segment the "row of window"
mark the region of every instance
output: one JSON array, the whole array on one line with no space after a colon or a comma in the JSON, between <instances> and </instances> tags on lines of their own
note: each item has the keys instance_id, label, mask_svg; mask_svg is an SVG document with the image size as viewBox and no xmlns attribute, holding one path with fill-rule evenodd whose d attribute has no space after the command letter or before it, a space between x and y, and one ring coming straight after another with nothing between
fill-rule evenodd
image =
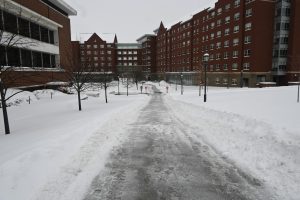
<instances>
[{"instance_id":1,"label":"row of window","mask_svg":"<svg viewBox=\"0 0 300 200\"><path fill-rule=\"evenodd\" d=\"M133 54L135 55L139 52L135 51L128 51L125 50L121 51L117 51L117 54L120 55L127 55L130 54L128 55Z\"/></svg>"},{"instance_id":2,"label":"row of window","mask_svg":"<svg viewBox=\"0 0 300 200\"><path fill-rule=\"evenodd\" d=\"M81 49L93 49L91 48L95 49L99 49L98 48L102 49L107 48L112 48L112 45L110 44L106 44L108 45L103 44L97 45L99 44L92 44L94 45L86 44L88 45L81 44L80 47ZM85 47L86 45L86 48Z\"/></svg>"},{"instance_id":3,"label":"row of window","mask_svg":"<svg viewBox=\"0 0 300 200\"><path fill-rule=\"evenodd\" d=\"M47 68L55 68L56 66L56 62L55 55L46 53L43 53L35 51L25 50L26 49L12 48L13 47L8 48L3 46L0 46L0 52L4 52L0 54L0 65L3 66L13 66L20 67Z\"/></svg>"},{"instance_id":4,"label":"row of window","mask_svg":"<svg viewBox=\"0 0 300 200\"><path fill-rule=\"evenodd\" d=\"M222 36L222 31L217 31L216 33L212 33L209 35L203 36L202 38L202 42L205 42L209 40L209 39L212 40L216 38L221 38ZM245 31L249 31L252 30L252 23L250 22L245 24ZM233 33L238 33L240 31L240 27L239 25L235 25L233 29ZM224 31L224 36L229 36L230 34L230 28L226 28ZM182 44L183 48L185 46L189 46L190 44L190 40L186 40L188 41L183 41ZM157 44L158 48L163 47L164 43L165 44L167 43L164 41L161 43L159 43ZM176 39L177 38L172 38L172 41L175 41ZM195 38L194 41L196 44L195 40L196 42L198 38Z\"/></svg>"},{"instance_id":5,"label":"row of window","mask_svg":"<svg viewBox=\"0 0 300 200\"><path fill-rule=\"evenodd\" d=\"M89 55L93 55L91 54L95 55L99 55L98 54L104 55L106 53L109 55L113 54L112 53L112 51L110 50L105 51L103 50L97 51L93 51L87 50L86 52L82 50L81 53L81 55L86 55L84 54Z\"/></svg>"},{"instance_id":6,"label":"row of window","mask_svg":"<svg viewBox=\"0 0 300 200\"><path fill-rule=\"evenodd\" d=\"M136 66L139 64L136 62L125 62L121 63L121 62L116 64L119 66Z\"/></svg>"},{"instance_id":7,"label":"row of window","mask_svg":"<svg viewBox=\"0 0 300 200\"><path fill-rule=\"evenodd\" d=\"M118 57L117 61L118 60L120 61L123 60L138 60L138 58L136 57Z\"/></svg>"},{"instance_id":8,"label":"row of window","mask_svg":"<svg viewBox=\"0 0 300 200\"><path fill-rule=\"evenodd\" d=\"M19 17L5 11L0 10L0 29L14 34L18 34L22 36L30 38L47 43L54 44L54 31L48 29L35 23Z\"/></svg>"}]
</instances>

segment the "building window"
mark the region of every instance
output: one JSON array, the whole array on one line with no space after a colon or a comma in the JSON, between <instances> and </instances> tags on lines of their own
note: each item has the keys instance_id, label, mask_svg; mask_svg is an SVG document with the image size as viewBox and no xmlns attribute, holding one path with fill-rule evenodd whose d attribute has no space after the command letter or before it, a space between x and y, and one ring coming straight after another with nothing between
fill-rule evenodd
<instances>
[{"instance_id":1,"label":"building window","mask_svg":"<svg viewBox=\"0 0 300 200\"><path fill-rule=\"evenodd\" d=\"M251 54L251 50L250 49L246 49L245 51L244 49L244 57L249 57Z\"/></svg>"},{"instance_id":2,"label":"building window","mask_svg":"<svg viewBox=\"0 0 300 200\"><path fill-rule=\"evenodd\" d=\"M32 67L31 51L23 49L21 49L22 65L24 67Z\"/></svg>"},{"instance_id":3,"label":"building window","mask_svg":"<svg viewBox=\"0 0 300 200\"><path fill-rule=\"evenodd\" d=\"M232 81L232 85L237 85L237 79L233 78Z\"/></svg>"},{"instance_id":4,"label":"building window","mask_svg":"<svg viewBox=\"0 0 300 200\"><path fill-rule=\"evenodd\" d=\"M233 46L237 46L239 43L239 38L235 38L234 40L233 38Z\"/></svg>"},{"instance_id":5,"label":"building window","mask_svg":"<svg viewBox=\"0 0 300 200\"><path fill-rule=\"evenodd\" d=\"M252 8L250 8L246 10L245 16L248 17L252 16Z\"/></svg>"},{"instance_id":6,"label":"building window","mask_svg":"<svg viewBox=\"0 0 300 200\"><path fill-rule=\"evenodd\" d=\"M244 43L247 44L251 43L251 38L252 40L251 36L245 36L245 40Z\"/></svg>"},{"instance_id":7,"label":"building window","mask_svg":"<svg viewBox=\"0 0 300 200\"><path fill-rule=\"evenodd\" d=\"M240 5L240 0L235 0L234 2L234 6L237 7Z\"/></svg>"},{"instance_id":8,"label":"building window","mask_svg":"<svg viewBox=\"0 0 300 200\"><path fill-rule=\"evenodd\" d=\"M221 48L221 42L217 42L216 44L216 48L219 49Z\"/></svg>"},{"instance_id":9,"label":"building window","mask_svg":"<svg viewBox=\"0 0 300 200\"><path fill-rule=\"evenodd\" d=\"M221 37L221 31L218 31L217 33L217 37Z\"/></svg>"},{"instance_id":10,"label":"building window","mask_svg":"<svg viewBox=\"0 0 300 200\"><path fill-rule=\"evenodd\" d=\"M229 35L230 31L229 27L228 29L227 27L224 32L225 37L226 36Z\"/></svg>"},{"instance_id":11,"label":"building window","mask_svg":"<svg viewBox=\"0 0 300 200\"><path fill-rule=\"evenodd\" d=\"M225 40L227 41L224 41L224 47L229 47L229 40Z\"/></svg>"},{"instance_id":12,"label":"building window","mask_svg":"<svg viewBox=\"0 0 300 200\"><path fill-rule=\"evenodd\" d=\"M36 40L40 40L40 26L36 24L32 23L30 25L31 34L31 38Z\"/></svg>"},{"instance_id":13,"label":"building window","mask_svg":"<svg viewBox=\"0 0 300 200\"><path fill-rule=\"evenodd\" d=\"M234 18L235 21L238 21L240 18L240 13L235 13Z\"/></svg>"},{"instance_id":14,"label":"building window","mask_svg":"<svg viewBox=\"0 0 300 200\"><path fill-rule=\"evenodd\" d=\"M228 59L229 55L228 52L224 52L224 59Z\"/></svg>"},{"instance_id":15,"label":"building window","mask_svg":"<svg viewBox=\"0 0 300 200\"><path fill-rule=\"evenodd\" d=\"M250 63L244 63L243 66L243 70L250 70Z\"/></svg>"},{"instance_id":16,"label":"building window","mask_svg":"<svg viewBox=\"0 0 300 200\"><path fill-rule=\"evenodd\" d=\"M233 63L232 66L232 70L237 70L238 68L238 64L237 63Z\"/></svg>"},{"instance_id":17,"label":"building window","mask_svg":"<svg viewBox=\"0 0 300 200\"><path fill-rule=\"evenodd\" d=\"M28 21L24 19L18 18L19 32L19 34L24 36L26 37L30 37L30 28L29 21ZM0 16L1 18L1 14Z\"/></svg>"},{"instance_id":18,"label":"building window","mask_svg":"<svg viewBox=\"0 0 300 200\"><path fill-rule=\"evenodd\" d=\"M225 5L225 10L228 11L229 10L231 6L230 3Z\"/></svg>"},{"instance_id":19,"label":"building window","mask_svg":"<svg viewBox=\"0 0 300 200\"><path fill-rule=\"evenodd\" d=\"M42 53L43 61L43 68L50 68L51 64L50 61L51 63L50 58L50 54L44 53Z\"/></svg>"},{"instance_id":20,"label":"building window","mask_svg":"<svg viewBox=\"0 0 300 200\"><path fill-rule=\"evenodd\" d=\"M228 64L224 64L223 66L223 70L226 71L228 70Z\"/></svg>"},{"instance_id":21,"label":"building window","mask_svg":"<svg viewBox=\"0 0 300 200\"><path fill-rule=\"evenodd\" d=\"M4 25L4 27L5 31L13 33L18 34L17 25L17 17L14 15L7 12L3 11Z\"/></svg>"},{"instance_id":22,"label":"building window","mask_svg":"<svg viewBox=\"0 0 300 200\"><path fill-rule=\"evenodd\" d=\"M237 26L234 26L234 33L238 33L239 31L239 25L235 25Z\"/></svg>"},{"instance_id":23,"label":"building window","mask_svg":"<svg viewBox=\"0 0 300 200\"><path fill-rule=\"evenodd\" d=\"M32 61L33 67L42 67L42 62L41 53L39 52L32 52L32 56L33 60Z\"/></svg>"},{"instance_id":24,"label":"building window","mask_svg":"<svg viewBox=\"0 0 300 200\"><path fill-rule=\"evenodd\" d=\"M246 23L245 26L245 31L251 30L252 26L252 23L250 22L248 23Z\"/></svg>"},{"instance_id":25,"label":"building window","mask_svg":"<svg viewBox=\"0 0 300 200\"><path fill-rule=\"evenodd\" d=\"M233 52L233 58L237 58L238 56L238 51L236 50L234 51Z\"/></svg>"},{"instance_id":26,"label":"building window","mask_svg":"<svg viewBox=\"0 0 300 200\"><path fill-rule=\"evenodd\" d=\"M225 24L231 23L230 22L230 16L227 16L225 19Z\"/></svg>"},{"instance_id":27,"label":"building window","mask_svg":"<svg viewBox=\"0 0 300 200\"><path fill-rule=\"evenodd\" d=\"M217 12L217 16L218 15L222 14L222 8L218 8Z\"/></svg>"}]
</instances>

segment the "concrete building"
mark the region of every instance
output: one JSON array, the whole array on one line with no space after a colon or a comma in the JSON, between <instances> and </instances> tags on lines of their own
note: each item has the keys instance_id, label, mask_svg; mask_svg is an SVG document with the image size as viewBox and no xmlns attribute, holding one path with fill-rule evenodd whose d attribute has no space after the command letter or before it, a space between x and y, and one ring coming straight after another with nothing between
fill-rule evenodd
<instances>
[{"instance_id":1,"label":"concrete building","mask_svg":"<svg viewBox=\"0 0 300 200\"><path fill-rule=\"evenodd\" d=\"M166 26L161 22L159 27L155 32L157 35L157 47L156 51L157 67L157 72L170 81L177 82L179 74L184 73L186 84L198 84L204 81L202 76L204 69L202 59L205 52L209 53L210 57L207 68L208 76L207 80L209 85L223 86L249 86L254 87L263 82L275 82L279 85L284 85L298 77L300 69L299 55L300 47L296 44L300 38L295 35L299 34L299 20L296 20L299 12L299 2L295 0L287 1L288 0L269 1L255 0L220 0L215 3L215 8L209 8L191 15L183 19L172 25Z\"/></svg>"},{"instance_id":2,"label":"concrete building","mask_svg":"<svg viewBox=\"0 0 300 200\"><path fill-rule=\"evenodd\" d=\"M28 78L19 78L13 82L8 84L14 86L23 85L38 85L53 81L61 80L63 71L71 66L72 56L71 47L70 21L69 16L76 15L76 10L61 0L32 0L28 1L20 0L0 0L0 29L3 34L0 43L0 49L1 53L0 60L0 65L14 67L14 74L20 76ZM13 41L9 44L8 39L13 37ZM6 81L2 74L2 81Z\"/></svg>"}]
</instances>

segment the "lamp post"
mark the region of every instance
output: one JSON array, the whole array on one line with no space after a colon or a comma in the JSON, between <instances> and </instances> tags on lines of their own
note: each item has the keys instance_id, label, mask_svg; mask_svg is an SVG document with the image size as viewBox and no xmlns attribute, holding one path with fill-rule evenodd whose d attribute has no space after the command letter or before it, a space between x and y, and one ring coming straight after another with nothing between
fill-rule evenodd
<instances>
[{"instance_id":1,"label":"lamp post","mask_svg":"<svg viewBox=\"0 0 300 200\"><path fill-rule=\"evenodd\" d=\"M205 80L204 91L204 102L208 101L207 100L207 67L209 58L209 54L207 53L205 53L203 57L204 61L204 69L205 73L204 76L205 74L204 79L205 79L204 82Z\"/></svg>"},{"instance_id":2,"label":"lamp post","mask_svg":"<svg viewBox=\"0 0 300 200\"><path fill-rule=\"evenodd\" d=\"M296 73L295 76L297 81L297 75L298 77L298 84L297 97L297 103L299 103L299 99L300 85L300 75L299 77Z\"/></svg>"},{"instance_id":3,"label":"lamp post","mask_svg":"<svg viewBox=\"0 0 300 200\"><path fill-rule=\"evenodd\" d=\"M119 81L120 77L118 75L118 95L120 95L119 88L119 83L120 79Z\"/></svg>"},{"instance_id":4,"label":"lamp post","mask_svg":"<svg viewBox=\"0 0 300 200\"><path fill-rule=\"evenodd\" d=\"M182 72L180 76L181 78L181 95L183 95L183 76Z\"/></svg>"},{"instance_id":5,"label":"lamp post","mask_svg":"<svg viewBox=\"0 0 300 200\"><path fill-rule=\"evenodd\" d=\"M178 74L176 74L176 92L177 90L177 84L178 78Z\"/></svg>"},{"instance_id":6,"label":"lamp post","mask_svg":"<svg viewBox=\"0 0 300 200\"><path fill-rule=\"evenodd\" d=\"M240 82L240 87L243 88L243 69L241 69Z\"/></svg>"}]
</instances>

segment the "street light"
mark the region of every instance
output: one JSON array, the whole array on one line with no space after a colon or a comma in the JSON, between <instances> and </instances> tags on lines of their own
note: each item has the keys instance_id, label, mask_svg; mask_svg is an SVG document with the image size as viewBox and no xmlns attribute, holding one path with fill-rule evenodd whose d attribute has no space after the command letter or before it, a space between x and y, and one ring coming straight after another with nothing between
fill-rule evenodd
<instances>
[{"instance_id":1,"label":"street light","mask_svg":"<svg viewBox=\"0 0 300 200\"><path fill-rule=\"evenodd\" d=\"M298 86L297 99L297 103L299 103L299 97L300 83L300 75L298 78ZM299 75L295 74L295 77L297 81L297 76Z\"/></svg>"},{"instance_id":2,"label":"street light","mask_svg":"<svg viewBox=\"0 0 300 200\"><path fill-rule=\"evenodd\" d=\"M119 83L120 79L119 81L120 78L118 74L118 95L120 95L119 88Z\"/></svg>"},{"instance_id":3,"label":"street light","mask_svg":"<svg viewBox=\"0 0 300 200\"><path fill-rule=\"evenodd\" d=\"M180 76L181 78L181 95L183 95L183 76L182 72Z\"/></svg>"},{"instance_id":4,"label":"street light","mask_svg":"<svg viewBox=\"0 0 300 200\"><path fill-rule=\"evenodd\" d=\"M241 69L240 82L240 87L243 88L243 69Z\"/></svg>"},{"instance_id":5,"label":"street light","mask_svg":"<svg viewBox=\"0 0 300 200\"><path fill-rule=\"evenodd\" d=\"M205 53L203 57L204 61L204 68L205 72L204 76L205 75L204 79L205 79L204 94L204 102L206 102L207 98L207 93L206 95L207 89L207 73L206 75L207 71L207 67L209 58L209 54L207 53Z\"/></svg>"}]
</instances>

